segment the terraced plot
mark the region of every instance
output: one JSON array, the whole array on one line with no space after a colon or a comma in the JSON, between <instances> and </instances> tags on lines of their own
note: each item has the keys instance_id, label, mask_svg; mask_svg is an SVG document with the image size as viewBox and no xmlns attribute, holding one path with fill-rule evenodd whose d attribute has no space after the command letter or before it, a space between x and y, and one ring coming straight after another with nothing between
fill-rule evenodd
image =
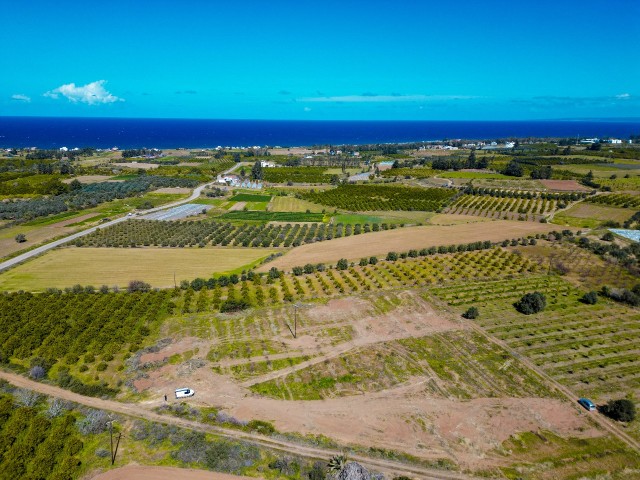
<instances>
[{"instance_id":1,"label":"terraced plot","mask_svg":"<svg viewBox=\"0 0 640 480\"><path fill-rule=\"evenodd\" d=\"M578 394L604 400L614 393L634 391L640 391L640 311L602 300L597 305L587 305L578 301L583 293L557 276L535 277L489 282L481 282L442 289L434 289L433 293L451 305L463 310L472 305L480 309L480 316L476 321L490 334L504 341L518 352L527 356L548 374ZM511 305L525 293L534 291L543 292L547 298L547 307L544 312L532 315L524 315L517 312Z\"/></svg>"}]
</instances>

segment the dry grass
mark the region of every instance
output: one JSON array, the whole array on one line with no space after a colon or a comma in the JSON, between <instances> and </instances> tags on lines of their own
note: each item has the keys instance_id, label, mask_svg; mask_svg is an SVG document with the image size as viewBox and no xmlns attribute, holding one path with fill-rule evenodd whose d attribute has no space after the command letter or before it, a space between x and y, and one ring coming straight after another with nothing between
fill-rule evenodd
<instances>
[{"instance_id":1,"label":"dry grass","mask_svg":"<svg viewBox=\"0 0 640 480\"><path fill-rule=\"evenodd\" d=\"M539 180L548 190L553 191L589 191L589 188L588 188L574 180Z\"/></svg>"},{"instance_id":2,"label":"dry grass","mask_svg":"<svg viewBox=\"0 0 640 480\"><path fill-rule=\"evenodd\" d=\"M136 169L140 169L149 170L156 169L160 166L158 164L131 162L120 162L118 163L113 163L112 166L122 167Z\"/></svg>"},{"instance_id":3,"label":"dry grass","mask_svg":"<svg viewBox=\"0 0 640 480\"><path fill-rule=\"evenodd\" d=\"M48 287L63 288L77 284L99 286L103 284L125 286L133 279L143 280L155 287L172 287L174 283L174 274L177 282L186 279L191 280L197 277L209 278L214 272L224 272L239 269L246 265L250 265L276 251L267 249L215 248L138 248L130 249L108 248L66 248L51 252L6 272L0 275L0 290L16 290L20 289L40 291Z\"/></svg>"},{"instance_id":4,"label":"dry grass","mask_svg":"<svg viewBox=\"0 0 640 480\"><path fill-rule=\"evenodd\" d=\"M502 220L488 222L443 226L408 227L341 238L302 246L294 249L283 256L261 267L258 271L266 271L273 266L285 270L309 263L331 263L343 258L356 260L366 256L385 256L390 250L399 252L433 246L456 244L487 240L498 241L551 231L553 226L529 222L517 222Z\"/></svg>"}]
</instances>

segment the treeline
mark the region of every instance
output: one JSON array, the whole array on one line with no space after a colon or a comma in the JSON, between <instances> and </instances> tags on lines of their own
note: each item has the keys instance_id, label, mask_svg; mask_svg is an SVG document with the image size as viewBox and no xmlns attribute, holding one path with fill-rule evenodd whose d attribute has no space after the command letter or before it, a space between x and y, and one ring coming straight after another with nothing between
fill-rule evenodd
<instances>
[{"instance_id":1,"label":"treeline","mask_svg":"<svg viewBox=\"0 0 640 480\"><path fill-rule=\"evenodd\" d=\"M126 158L141 157L148 156L146 155L155 156L160 155L163 151L156 149L147 149L143 148L141 149L129 149L121 151L122 158Z\"/></svg>"},{"instance_id":2,"label":"treeline","mask_svg":"<svg viewBox=\"0 0 640 480\"><path fill-rule=\"evenodd\" d=\"M431 165L434 170L455 170L455 171L463 169L486 169L489 165L489 161L488 157L484 156L478 159L473 151L467 159L456 157L439 157L432 160Z\"/></svg>"},{"instance_id":3,"label":"treeline","mask_svg":"<svg viewBox=\"0 0 640 480\"><path fill-rule=\"evenodd\" d=\"M62 150L54 149L36 150L26 154L25 158L29 160L57 159L68 158L69 160L73 160L78 157L83 156L93 156L97 152L95 148L86 147L76 150L60 151Z\"/></svg>"},{"instance_id":4,"label":"treeline","mask_svg":"<svg viewBox=\"0 0 640 480\"><path fill-rule=\"evenodd\" d=\"M78 182L71 185L66 185L59 182L62 187L58 190L59 194L46 198L23 200L17 200L0 203L0 219L19 220L27 220L71 210L78 210L94 207L102 203L135 196L153 189L167 187L185 187L192 188L198 185L198 181L190 179L158 176L142 175L134 179L123 182L102 182L93 184L83 185Z\"/></svg>"},{"instance_id":5,"label":"treeline","mask_svg":"<svg viewBox=\"0 0 640 480\"><path fill-rule=\"evenodd\" d=\"M509 190L485 187L476 187L469 185L462 191L466 194L507 198L521 198L532 199L537 198L549 200L563 201L565 202L576 201L580 199L585 198L591 194L584 192L560 193L540 192Z\"/></svg>"}]
</instances>

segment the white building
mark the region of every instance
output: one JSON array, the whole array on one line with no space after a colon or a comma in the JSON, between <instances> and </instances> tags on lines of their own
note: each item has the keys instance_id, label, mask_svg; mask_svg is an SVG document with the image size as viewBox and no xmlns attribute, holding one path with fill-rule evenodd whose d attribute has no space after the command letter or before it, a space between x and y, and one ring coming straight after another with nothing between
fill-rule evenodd
<instances>
[{"instance_id":1,"label":"white building","mask_svg":"<svg viewBox=\"0 0 640 480\"><path fill-rule=\"evenodd\" d=\"M621 139L617 139L614 138L610 139L609 138L609 143L614 144L621 144L623 143Z\"/></svg>"},{"instance_id":2,"label":"white building","mask_svg":"<svg viewBox=\"0 0 640 480\"><path fill-rule=\"evenodd\" d=\"M261 167L264 168L272 168L276 166L274 162L267 161L263 160L261 160L260 163Z\"/></svg>"}]
</instances>

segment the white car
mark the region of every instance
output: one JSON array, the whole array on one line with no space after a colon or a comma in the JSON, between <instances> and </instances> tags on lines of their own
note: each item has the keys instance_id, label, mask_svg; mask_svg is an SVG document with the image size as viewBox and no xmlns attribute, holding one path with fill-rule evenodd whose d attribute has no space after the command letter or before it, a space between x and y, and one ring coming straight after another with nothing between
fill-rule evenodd
<instances>
[{"instance_id":1,"label":"white car","mask_svg":"<svg viewBox=\"0 0 640 480\"><path fill-rule=\"evenodd\" d=\"M196 392L192 389L188 388L180 388L175 390L175 397L178 398L192 397L195 393Z\"/></svg>"}]
</instances>

